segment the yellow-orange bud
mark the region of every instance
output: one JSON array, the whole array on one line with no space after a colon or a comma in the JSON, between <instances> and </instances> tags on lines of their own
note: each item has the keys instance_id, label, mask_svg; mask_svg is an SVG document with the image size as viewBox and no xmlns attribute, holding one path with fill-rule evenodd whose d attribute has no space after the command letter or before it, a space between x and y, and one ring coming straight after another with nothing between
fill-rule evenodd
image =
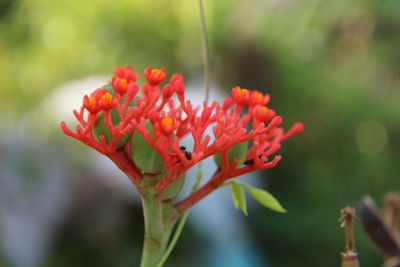
<instances>
[{"instance_id":1,"label":"yellow-orange bud","mask_svg":"<svg viewBox=\"0 0 400 267\"><path fill-rule=\"evenodd\" d=\"M89 99L89 104L91 107L95 106L97 102L95 97L91 96Z\"/></svg>"},{"instance_id":2,"label":"yellow-orange bud","mask_svg":"<svg viewBox=\"0 0 400 267\"><path fill-rule=\"evenodd\" d=\"M112 102L112 95L110 93L106 93L101 97L101 101L107 104L111 104Z\"/></svg>"},{"instance_id":3,"label":"yellow-orange bud","mask_svg":"<svg viewBox=\"0 0 400 267\"><path fill-rule=\"evenodd\" d=\"M174 122L174 119L171 117L165 117L167 118L163 118L161 121L161 124L163 128L166 128L172 126Z\"/></svg>"},{"instance_id":4,"label":"yellow-orange bud","mask_svg":"<svg viewBox=\"0 0 400 267\"><path fill-rule=\"evenodd\" d=\"M232 89L232 95L237 104L241 106L246 105L250 103L250 97L251 95L249 90L240 88L241 87L236 87Z\"/></svg>"},{"instance_id":5,"label":"yellow-orange bud","mask_svg":"<svg viewBox=\"0 0 400 267\"><path fill-rule=\"evenodd\" d=\"M175 123L175 119L172 117L164 117L166 118L162 118L160 122L162 130L165 135L170 135L175 129L174 125Z\"/></svg>"}]
</instances>

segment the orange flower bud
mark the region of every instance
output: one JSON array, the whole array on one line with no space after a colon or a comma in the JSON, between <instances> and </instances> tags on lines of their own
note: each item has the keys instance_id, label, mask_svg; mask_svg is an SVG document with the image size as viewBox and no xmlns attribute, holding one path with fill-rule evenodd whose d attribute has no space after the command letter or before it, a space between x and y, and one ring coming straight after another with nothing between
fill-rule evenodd
<instances>
[{"instance_id":1,"label":"orange flower bud","mask_svg":"<svg viewBox=\"0 0 400 267\"><path fill-rule=\"evenodd\" d=\"M102 98L104 94L109 93L107 90L99 88L100 89L96 89L90 96L90 97L86 95L85 96L83 100L83 107L89 111L90 113L95 114L99 112L102 108L102 107L100 104L101 98Z\"/></svg>"},{"instance_id":2,"label":"orange flower bud","mask_svg":"<svg viewBox=\"0 0 400 267\"><path fill-rule=\"evenodd\" d=\"M129 83L135 82L138 78L138 74L134 73L134 69L130 66L122 66L114 68L114 72L115 76L120 79L124 79Z\"/></svg>"},{"instance_id":3,"label":"orange flower bud","mask_svg":"<svg viewBox=\"0 0 400 267\"><path fill-rule=\"evenodd\" d=\"M110 93L106 93L101 97L101 101L106 104L111 104L112 102L112 95Z\"/></svg>"},{"instance_id":4,"label":"orange flower bud","mask_svg":"<svg viewBox=\"0 0 400 267\"><path fill-rule=\"evenodd\" d=\"M125 94L127 92L127 88L128 82L127 80L123 78L113 77L111 81L111 84L113 88L116 93Z\"/></svg>"},{"instance_id":5,"label":"orange flower bud","mask_svg":"<svg viewBox=\"0 0 400 267\"><path fill-rule=\"evenodd\" d=\"M150 66L144 70L144 74L146 78L150 85L155 86L160 83L166 78L166 74L164 69L162 68L158 69L154 69Z\"/></svg>"},{"instance_id":6,"label":"orange flower bud","mask_svg":"<svg viewBox=\"0 0 400 267\"><path fill-rule=\"evenodd\" d=\"M263 105L264 100L264 96L261 92L257 91L252 91L251 94L251 105L255 106L256 105Z\"/></svg>"},{"instance_id":7,"label":"orange flower bud","mask_svg":"<svg viewBox=\"0 0 400 267\"><path fill-rule=\"evenodd\" d=\"M93 107L95 106L97 102L95 97L91 96L89 99L89 104L92 108Z\"/></svg>"},{"instance_id":8,"label":"orange flower bud","mask_svg":"<svg viewBox=\"0 0 400 267\"><path fill-rule=\"evenodd\" d=\"M166 118L162 118L160 122L162 130L165 133L163 134L170 135L175 129L175 119L172 117L164 117Z\"/></svg>"},{"instance_id":9,"label":"orange flower bud","mask_svg":"<svg viewBox=\"0 0 400 267\"><path fill-rule=\"evenodd\" d=\"M254 115L257 120L261 122L266 122L272 119L276 114L276 112L264 106L259 105L254 108Z\"/></svg>"},{"instance_id":10,"label":"orange flower bud","mask_svg":"<svg viewBox=\"0 0 400 267\"><path fill-rule=\"evenodd\" d=\"M250 98L251 94L249 90L240 88L238 85L237 87L233 88L232 91L232 95L234 99L238 105L242 106L246 105L250 103Z\"/></svg>"}]
</instances>

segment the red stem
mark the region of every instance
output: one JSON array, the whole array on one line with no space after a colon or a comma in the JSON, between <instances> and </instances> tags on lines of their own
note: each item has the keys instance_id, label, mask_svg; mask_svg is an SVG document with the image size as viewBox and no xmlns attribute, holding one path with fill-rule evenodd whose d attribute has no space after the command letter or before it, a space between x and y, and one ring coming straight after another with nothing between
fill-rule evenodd
<instances>
[{"instance_id":1,"label":"red stem","mask_svg":"<svg viewBox=\"0 0 400 267\"><path fill-rule=\"evenodd\" d=\"M209 181L196 191L195 192L179 202L175 205L175 206L181 214L182 213L190 208L199 201L205 197L213 191L218 188L223 184L226 179L222 172L217 172Z\"/></svg>"},{"instance_id":2,"label":"red stem","mask_svg":"<svg viewBox=\"0 0 400 267\"><path fill-rule=\"evenodd\" d=\"M123 150L119 150L111 154L107 155L130 179L133 183L133 184L137 185L140 183L142 175L138 169L134 165Z\"/></svg>"}]
</instances>

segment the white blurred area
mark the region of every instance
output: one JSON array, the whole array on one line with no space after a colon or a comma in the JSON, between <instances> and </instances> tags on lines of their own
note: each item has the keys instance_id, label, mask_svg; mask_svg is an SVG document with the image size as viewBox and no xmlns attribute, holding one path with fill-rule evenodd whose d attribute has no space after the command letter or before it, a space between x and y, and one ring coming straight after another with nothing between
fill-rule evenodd
<instances>
[{"instance_id":1,"label":"white blurred area","mask_svg":"<svg viewBox=\"0 0 400 267\"><path fill-rule=\"evenodd\" d=\"M74 80L64 84L59 87L55 88L55 90L39 105L38 112L43 114L50 112L55 121L65 121L69 123L74 122L74 117L71 111L74 109L78 110L82 104L83 95L87 94L88 95L96 89L108 83L109 77L102 75L94 75L82 79Z\"/></svg>"}]
</instances>

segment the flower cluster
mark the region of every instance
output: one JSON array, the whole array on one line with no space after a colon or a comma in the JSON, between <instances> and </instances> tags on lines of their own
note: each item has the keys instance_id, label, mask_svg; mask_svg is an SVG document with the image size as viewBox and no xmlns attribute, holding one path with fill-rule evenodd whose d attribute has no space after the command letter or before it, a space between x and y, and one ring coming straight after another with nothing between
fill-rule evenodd
<instances>
[{"instance_id":1,"label":"flower cluster","mask_svg":"<svg viewBox=\"0 0 400 267\"><path fill-rule=\"evenodd\" d=\"M61 126L64 133L90 146L114 161L119 168L125 172L140 191L143 180L147 177L158 176L153 188L161 194L176 181L182 177L188 169L204 159L214 155L218 170L208 183L193 194L176 205L180 211L185 210L230 178L260 169L272 168L280 161L281 156L274 154L279 150L281 142L303 130L303 123L295 123L286 133L280 126L282 119L274 110L268 108L269 96L257 91L252 91L238 87L232 88L232 95L225 98L221 104L216 102L209 103L204 102L202 107L194 107L190 101L185 99L185 87L182 75L174 73L163 86L159 85L166 79L165 70L149 67L144 70L145 83L140 87L136 84L138 76L131 67L116 67L109 84L95 90L92 94L84 96L82 107L73 113L79 122L74 132L62 121ZM189 149L183 146L181 140L186 134L193 138L193 147ZM205 133L208 128L212 128L213 138Z\"/></svg>"}]
</instances>

